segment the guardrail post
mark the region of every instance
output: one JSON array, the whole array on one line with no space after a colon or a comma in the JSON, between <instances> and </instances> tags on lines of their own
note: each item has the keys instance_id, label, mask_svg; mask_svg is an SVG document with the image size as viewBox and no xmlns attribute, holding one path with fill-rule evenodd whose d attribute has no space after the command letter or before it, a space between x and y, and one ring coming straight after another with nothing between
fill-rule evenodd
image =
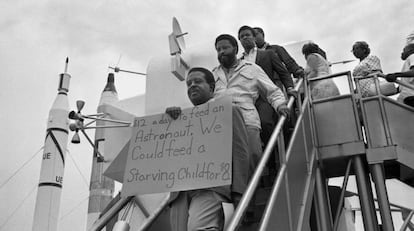
<instances>
[{"instance_id":1,"label":"guardrail post","mask_svg":"<svg viewBox=\"0 0 414 231\"><path fill-rule=\"evenodd\" d=\"M357 155L353 157L354 170L355 172L358 191L361 208L364 227L366 231L378 231L378 222L376 216L374 201L372 193L371 183L363 161L361 155Z\"/></svg>"},{"instance_id":2,"label":"guardrail post","mask_svg":"<svg viewBox=\"0 0 414 231\"><path fill-rule=\"evenodd\" d=\"M318 221L320 228L321 231L331 231L332 229L332 218L330 210L329 199L327 193L326 183L325 179L322 174L320 167L321 166L317 166L316 171L315 180L315 184L316 206L317 214Z\"/></svg>"}]
</instances>

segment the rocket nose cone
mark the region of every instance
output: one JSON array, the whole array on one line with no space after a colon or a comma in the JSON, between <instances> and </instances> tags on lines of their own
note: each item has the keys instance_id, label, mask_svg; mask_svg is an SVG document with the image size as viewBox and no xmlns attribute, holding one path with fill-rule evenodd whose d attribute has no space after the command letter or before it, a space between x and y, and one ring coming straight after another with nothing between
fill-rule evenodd
<instances>
[{"instance_id":1,"label":"rocket nose cone","mask_svg":"<svg viewBox=\"0 0 414 231\"><path fill-rule=\"evenodd\" d=\"M104 92L107 91L117 92L115 87L114 80L114 74L112 73L110 73L108 74L107 83L104 89Z\"/></svg>"},{"instance_id":2,"label":"rocket nose cone","mask_svg":"<svg viewBox=\"0 0 414 231\"><path fill-rule=\"evenodd\" d=\"M108 76L107 82L110 83L114 83L114 73L109 73Z\"/></svg>"}]
</instances>

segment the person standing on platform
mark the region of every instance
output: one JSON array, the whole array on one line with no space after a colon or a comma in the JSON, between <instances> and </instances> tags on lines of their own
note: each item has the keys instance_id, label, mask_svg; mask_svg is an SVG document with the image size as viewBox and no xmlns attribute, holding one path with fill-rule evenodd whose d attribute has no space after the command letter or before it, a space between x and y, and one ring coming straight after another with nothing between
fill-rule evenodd
<instances>
[{"instance_id":1,"label":"person standing on platform","mask_svg":"<svg viewBox=\"0 0 414 231\"><path fill-rule=\"evenodd\" d=\"M364 41L358 41L353 44L352 51L354 56L360 60L360 62L353 70L353 76L356 77L366 76L375 72L382 72L381 64L380 63L380 59L376 56L370 54L370 49L368 44ZM370 87L375 84L374 79L372 78L365 79L360 79L359 83L361 91L361 96L364 97L371 95L370 91Z\"/></svg>"},{"instance_id":2,"label":"person standing on platform","mask_svg":"<svg viewBox=\"0 0 414 231\"><path fill-rule=\"evenodd\" d=\"M315 43L306 43L302 48L302 52L305 57L307 63L307 67L305 69L305 76L307 79L311 79L331 74L331 70L327 61L325 52ZM317 99L324 98L332 96L339 95L340 93L338 88L332 79L322 79L324 80L315 81L310 83L310 87L312 99Z\"/></svg>"}]
</instances>

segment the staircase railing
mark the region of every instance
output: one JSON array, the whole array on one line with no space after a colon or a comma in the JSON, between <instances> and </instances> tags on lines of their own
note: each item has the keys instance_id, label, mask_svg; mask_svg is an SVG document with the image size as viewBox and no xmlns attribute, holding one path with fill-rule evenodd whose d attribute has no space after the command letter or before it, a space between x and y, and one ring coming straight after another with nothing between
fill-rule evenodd
<instances>
[{"instance_id":1,"label":"staircase railing","mask_svg":"<svg viewBox=\"0 0 414 231\"><path fill-rule=\"evenodd\" d=\"M279 157L281 164L272 192L272 193L262 219L260 230L266 229L272 217L272 212L276 203L277 197L278 194L286 182L288 169L288 162L291 157L292 150L294 149L293 141L296 136L307 133L311 136L311 131L305 131L304 126L299 126L304 120L304 115L309 116L307 108L309 108L309 98L306 96L303 102L303 106L299 105L300 113L293 133L291 137L291 141L286 153L284 148L283 135L281 133L283 126L286 120L286 116L281 116L276 126L264 151L264 153L248 186L241 200L232 217L227 230L231 231L237 229L247 208L250 203L257 188L262 174L277 142L278 142L279 153ZM313 150L307 150L308 146L312 148L313 144L304 144L303 146L307 155L304 155L308 163L315 161L314 155L308 155ZM298 212L297 209L292 208L292 207L289 203L287 206L288 211L294 210L299 213L300 213L302 218L306 212L304 208ZM305 82L301 78L295 88L298 92L303 86ZM288 108L291 109L295 100L294 97L290 97L288 103ZM298 224L293 224L292 219L289 214L289 225L288 229L292 230L292 228ZM311 164L306 166L304 171L313 171L310 167L315 165ZM309 189L312 183L310 179L305 182ZM311 197L312 195L308 189L306 197ZM303 221L303 219L297 218L295 223ZM300 104L302 100L297 100L298 104Z\"/></svg>"},{"instance_id":2,"label":"staircase railing","mask_svg":"<svg viewBox=\"0 0 414 231\"><path fill-rule=\"evenodd\" d=\"M309 97L305 97L294 131L291 137L291 141L288 146L286 153L278 152L281 159L281 167L279 171L260 225L260 230L266 230L273 227L283 227L282 230L301 230L308 224L308 220L315 182L316 156L316 151L314 144L310 119ZM287 201L286 205L287 211L280 211L280 208L283 208L282 201L285 197ZM281 214L286 212L288 217L289 222L286 222Z\"/></svg>"}]
</instances>

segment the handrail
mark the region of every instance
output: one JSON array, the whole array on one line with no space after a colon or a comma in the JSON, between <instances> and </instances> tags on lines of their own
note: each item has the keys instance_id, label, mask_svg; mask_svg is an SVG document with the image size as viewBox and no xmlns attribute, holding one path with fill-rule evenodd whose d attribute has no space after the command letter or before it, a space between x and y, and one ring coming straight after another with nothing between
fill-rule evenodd
<instances>
[{"instance_id":1,"label":"handrail","mask_svg":"<svg viewBox=\"0 0 414 231\"><path fill-rule=\"evenodd\" d=\"M308 79L310 82L315 81L323 80L325 79L338 77L343 76L349 72L350 71L342 71L344 72L340 72L332 74L324 75L309 79Z\"/></svg>"},{"instance_id":2,"label":"handrail","mask_svg":"<svg viewBox=\"0 0 414 231\"><path fill-rule=\"evenodd\" d=\"M339 219L341 215L342 207L343 202L344 204L344 199L346 190L348 183L350 172L351 167L353 159L351 157L348 161L345 173L345 175L342 186L341 194L340 194L338 206L336 211L335 216L333 230L336 231L338 230L339 223Z\"/></svg>"},{"instance_id":3,"label":"handrail","mask_svg":"<svg viewBox=\"0 0 414 231\"><path fill-rule=\"evenodd\" d=\"M411 210L411 211L407 217L404 221L403 225L401 226L400 231L405 231L406 229L410 223L411 219L412 218L414 214L414 210Z\"/></svg>"},{"instance_id":4,"label":"handrail","mask_svg":"<svg viewBox=\"0 0 414 231\"><path fill-rule=\"evenodd\" d=\"M382 73L383 72L377 71L375 72L374 72L364 76L353 76L354 79L359 80L364 79L371 78L382 75L386 76Z\"/></svg>"},{"instance_id":5,"label":"handrail","mask_svg":"<svg viewBox=\"0 0 414 231\"><path fill-rule=\"evenodd\" d=\"M370 78L380 77L384 79L386 79L385 77L386 75L378 71L378 72L373 73L365 76L354 76L354 79L359 80ZM390 83L396 83L403 86L411 89L414 90L414 85L409 84L401 81L397 79L393 82ZM314 80L316 79L311 79Z\"/></svg>"},{"instance_id":6,"label":"handrail","mask_svg":"<svg viewBox=\"0 0 414 231\"><path fill-rule=\"evenodd\" d=\"M148 217L147 218L141 226L139 230L145 230L151 226L152 224L165 208L166 207L167 207L169 201L170 195L168 194L162 201L159 207Z\"/></svg>"},{"instance_id":7,"label":"handrail","mask_svg":"<svg viewBox=\"0 0 414 231\"><path fill-rule=\"evenodd\" d=\"M282 163L279 171L275 180L275 184L273 187L268 204L268 205L272 205L275 203L277 194L278 194L282 185L283 177L284 179L287 169L287 163L290 158L292 151L293 147L292 143L289 143L288 149L287 149L284 163ZM263 230L266 227L270 220L270 206L267 206L264 215L262 222L262 223L259 230ZM307 97L306 96L303 104L301 112L305 111L303 109L306 107L309 102L309 98ZM299 131L299 127L296 127L292 135L294 138ZM304 120L303 119L303 113L302 113L297 120L298 121Z\"/></svg>"},{"instance_id":8,"label":"handrail","mask_svg":"<svg viewBox=\"0 0 414 231\"><path fill-rule=\"evenodd\" d=\"M414 85L409 84L405 82L403 82L400 80L396 79L394 82L398 84L411 89L412 90L414 90ZM378 77L384 78L385 80L385 75L383 74L378 74Z\"/></svg>"},{"instance_id":9,"label":"handrail","mask_svg":"<svg viewBox=\"0 0 414 231\"><path fill-rule=\"evenodd\" d=\"M279 119L278 123L277 123L273 132L265 149L264 153L256 169L240 202L234 213L232 218L227 229L227 230L232 231L236 230L238 225L241 221L242 217L250 202L259 183L262 174L271 155L275 145L278 137L281 131L286 120L286 116L282 115ZM289 99L287 107L291 109L295 99L292 95ZM301 86L303 82L303 79L300 79L294 90L298 91Z\"/></svg>"},{"instance_id":10,"label":"handrail","mask_svg":"<svg viewBox=\"0 0 414 231\"><path fill-rule=\"evenodd\" d=\"M97 231L102 229L109 221L111 219L129 202L135 197L133 196L128 196L130 197L122 198L115 204L104 214L103 214L101 218L98 219L89 230L90 231Z\"/></svg>"}]
</instances>

